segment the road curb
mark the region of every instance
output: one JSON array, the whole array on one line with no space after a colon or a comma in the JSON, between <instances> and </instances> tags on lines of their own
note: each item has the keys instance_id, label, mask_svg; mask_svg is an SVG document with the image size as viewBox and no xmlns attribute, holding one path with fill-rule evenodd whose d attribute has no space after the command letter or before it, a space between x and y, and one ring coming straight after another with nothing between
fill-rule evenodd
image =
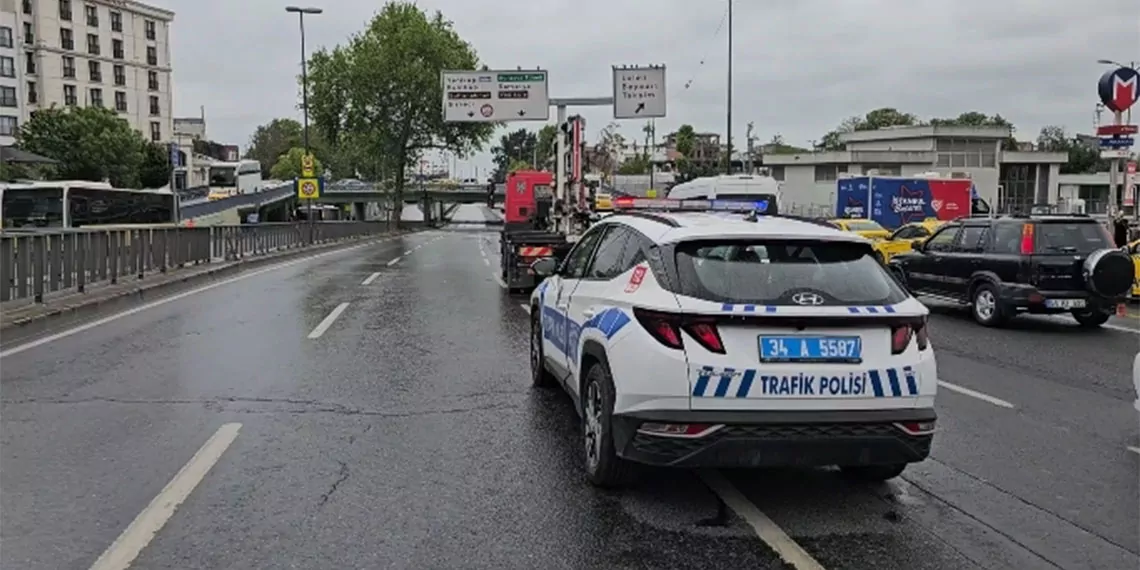
<instances>
[{"instance_id":1,"label":"road curb","mask_svg":"<svg viewBox=\"0 0 1140 570\"><path fill-rule=\"evenodd\" d=\"M41 305L43 311L7 322L0 323L0 336L4 337L4 344L36 334L69 321L82 321L95 314L120 308L124 309L140 302L163 297L180 289L226 278L247 270L279 262L407 234L414 233L419 230L408 230L374 235L362 238L351 238L318 246L297 248L254 257L247 257L240 260L180 269L136 283L107 295L73 299L87 294L77 293L56 301L56 306L50 301Z\"/></svg>"}]
</instances>

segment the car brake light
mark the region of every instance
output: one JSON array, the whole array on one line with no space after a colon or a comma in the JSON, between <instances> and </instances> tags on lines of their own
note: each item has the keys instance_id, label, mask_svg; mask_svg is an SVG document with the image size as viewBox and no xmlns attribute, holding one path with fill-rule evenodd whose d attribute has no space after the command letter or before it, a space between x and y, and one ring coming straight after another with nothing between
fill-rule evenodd
<instances>
[{"instance_id":1,"label":"car brake light","mask_svg":"<svg viewBox=\"0 0 1140 570\"><path fill-rule=\"evenodd\" d=\"M643 328L660 343L670 348L679 349L684 348L680 332L678 317L665 313L661 313L634 308L634 315Z\"/></svg>"},{"instance_id":2,"label":"car brake light","mask_svg":"<svg viewBox=\"0 0 1140 570\"><path fill-rule=\"evenodd\" d=\"M678 424L651 422L647 422L640 425L638 431L642 434L670 437L695 438L702 437L724 426L717 424Z\"/></svg>"},{"instance_id":3,"label":"car brake light","mask_svg":"<svg viewBox=\"0 0 1140 570\"><path fill-rule=\"evenodd\" d=\"M892 354L901 354L909 346L913 331L911 325L901 325L892 328Z\"/></svg>"},{"instance_id":4,"label":"car brake light","mask_svg":"<svg viewBox=\"0 0 1140 570\"><path fill-rule=\"evenodd\" d=\"M896 423L895 426L910 435L918 436L919 435L928 435L935 432L935 421L925 421L923 422L908 422Z\"/></svg>"},{"instance_id":5,"label":"car brake light","mask_svg":"<svg viewBox=\"0 0 1140 570\"><path fill-rule=\"evenodd\" d=\"M711 323L693 323L683 326L683 329L708 351L719 354L724 354L725 350L715 324Z\"/></svg>"},{"instance_id":6,"label":"car brake light","mask_svg":"<svg viewBox=\"0 0 1140 570\"><path fill-rule=\"evenodd\" d=\"M1029 255L1033 254L1035 249L1034 230L1034 225L1030 223L1026 223L1022 225L1022 233L1020 245L1020 255Z\"/></svg>"},{"instance_id":7,"label":"car brake light","mask_svg":"<svg viewBox=\"0 0 1140 570\"><path fill-rule=\"evenodd\" d=\"M923 322L914 329L915 338L917 346L920 351L927 349L929 344L927 320L924 318Z\"/></svg>"}]
</instances>

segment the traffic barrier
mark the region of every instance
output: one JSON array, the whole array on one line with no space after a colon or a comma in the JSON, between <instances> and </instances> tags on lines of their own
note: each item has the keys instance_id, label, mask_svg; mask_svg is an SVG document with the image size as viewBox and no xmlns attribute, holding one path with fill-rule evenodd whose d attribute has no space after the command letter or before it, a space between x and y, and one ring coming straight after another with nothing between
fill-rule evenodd
<instances>
[{"instance_id":1,"label":"traffic barrier","mask_svg":"<svg viewBox=\"0 0 1140 570\"><path fill-rule=\"evenodd\" d=\"M548 257L553 255L553 248L547 247L530 247L524 246L518 248L518 255L521 257Z\"/></svg>"},{"instance_id":2,"label":"traffic barrier","mask_svg":"<svg viewBox=\"0 0 1140 570\"><path fill-rule=\"evenodd\" d=\"M85 292L89 285L104 283L114 284L125 278L165 273L187 266L231 262L284 250L294 249L384 233L393 227L386 221L331 221L327 222L270 223L230 226L188 227L153 226L149 227L76 229L56 231L0 232L0 302L25 299L42 304L45 294L63 291ZM402 227L416 226L405 222Z\"/></svg>"}]
</instances>

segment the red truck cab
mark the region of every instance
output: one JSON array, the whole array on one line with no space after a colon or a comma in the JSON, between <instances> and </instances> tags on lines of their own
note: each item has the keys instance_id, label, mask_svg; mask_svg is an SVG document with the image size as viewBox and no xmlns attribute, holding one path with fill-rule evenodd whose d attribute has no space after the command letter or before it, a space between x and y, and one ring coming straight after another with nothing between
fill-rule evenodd
<instances>
[{"instance_id":1,"label":"red truck cab","mask_svg":"<svg viewBox=\"0 0 1140 570\"><path fill-rule=\"evenodd\" d=\"M504 210L504 224L508 227L533 226L535 217L539 215L539 199L549 199L553 182L553 177L551 173L543 171L519 170L507 175L505 187Z\"/></svg>"}]
</instances>

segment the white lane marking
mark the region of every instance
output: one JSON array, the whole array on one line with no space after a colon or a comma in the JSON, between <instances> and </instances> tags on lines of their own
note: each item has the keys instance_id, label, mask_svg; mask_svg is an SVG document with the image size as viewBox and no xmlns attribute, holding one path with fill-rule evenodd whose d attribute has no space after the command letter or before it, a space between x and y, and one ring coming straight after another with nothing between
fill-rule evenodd
<instances>
[{"instance_id":1,"label":"white lane marking","mask_svg":"<svg viewBox=\"0 0 1140 570\"><path fill-rule=\"evenodd\" d=\"M531 308L528 304L520 303L520 305L529 315L531 312Z\"/></svg>"},{"instance_id":2,"label":"white lane marking","mask_svg":"<svg viewBox=\"0 0 1140 570\"><path fill-rule=\"evenodd\" d=\"M177 508L201 482L237 437L242 423L226 423L219 428L123 532L93 564L89 570L126 570L172 516Z\"/></svg>"},{"instance_id":3,"label":"white lane marking","mask_svg":"<svg viewBox=\"0 0 1140 570\"><path fill-rule=\"evenodd\" d=\"M499 274L493 272L491 275L501 288L502 288L506 289L507 287L506 283L503 280Z\"/></svg>"},{"instance_id":4,"label":"white lane marking","mask_svg":"<svg viewBox=\"0 0 1140 570\"><path fill-rule=\"evenodd\" d=\"M1140 447L1128 446L1127 449L1128 450L1135 453L1140 454Z\"/></svg>"},{"instance_id":5,"label":"white lane marking","mask_svg":"<svg viewBox=\"0 0 1140 570\"><path fill-rule=\"evenodd\" d=\"M380 276L380 272L374 272L365 279L361 284L362 286L366 286L372 283Z\"/></svg>"},{"instance_id":6,"label":"white lane marking","mask_svg":"<svg viewBox=\"0 0 1140 570\"><path fill-rule=\"evenodd\" d=\"M349 305L348 301L338 305L309 333L308 338L311 339L318 339L331 327L339 316L346 310Z\"/></svg>"},{"instance_id":7,"label":"white lane marking","mask_svg":"<svg viewBox=\"0 0 1140 570\"><path fill-rule=\"evenodd\" d=\"M700 476L709 487L739 516L752 527L757 536L770 547L789 565L798 570L825 570L823 566L809 554L734 486L719 473L714 471L703 471Z\"/></svg>"},{"instance_id":8,"label":"white lane marking","mask_svg":"<svg viewBox=\"0 0 1140 570\"><path fill-rule=\"evenodd\" d=\"M1132 328L1124 326L1111 324L1103 324L1102 327L1113 330L1135 334L1140 334L1140 329Z\"/></svg>"},{"instance_id":9,"label":"white lane marking","mask_svg":"<svg viewBox=\"0 0 1140 570\"><path fill-rule=\"evenodd\" d=\"M43 337L38 339L0 352L0 359L7 357L104 325L113 321L220 287L290 266L302 263L326 256L337 254L372 245L374 241L364 244L352 246L281 263L266 268L253 271L164 298L69 329Z\"/></svg>"},{"instance_id":10,"label":"white lane marking","mask_svg":"<svg viewBox=\"0 0 1140 570\"><path fill-rule=\"evenodd\" d=\"M1003 408L1013 409L1016 407L1011 403L1006 401L971 389L944 381L938 379L938 385L949 390L984 401Z\"/></svg>"},{"instance_id":11,"label":"white lane marking","mask_svg":"<svg viewBox=\"0 0 1140 570\"><path fill-rule=\"evenodd\" d=\"M413 253L414 249L412 250L404 251L402 255L405 256L409 255Z\"/></svg>"},{"instance_id":12,"label":"white lane marking","mask_svg":"<svg viewBox=\"0 0 1140 570\"><path fill-rule=\"evenodd\" d=\"M398 263L402 258L402 256L399 256L387 262L387 266L391 267L392 266Z\"/></svg>"},{"instance_id":13,"label":"white lane marking","mask_svg":"<svg viewBox=\"0 0 1140 570\"><path fill-rule=\"evenodd\" d=\"M485 257L482 259L486 266L490 267L490 261Z\"/></svg>"}]
</instances>

